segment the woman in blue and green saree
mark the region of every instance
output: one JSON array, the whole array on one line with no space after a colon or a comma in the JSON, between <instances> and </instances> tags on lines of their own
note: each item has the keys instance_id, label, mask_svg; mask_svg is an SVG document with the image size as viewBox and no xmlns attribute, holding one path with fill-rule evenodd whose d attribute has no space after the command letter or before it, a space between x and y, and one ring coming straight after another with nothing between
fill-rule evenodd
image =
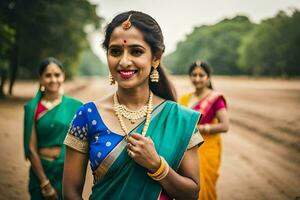
<instances>
[{"instance_id":1,"label":"woman in blue and green saree","mask_svg":"<svg viewBox=\"0 0 300 200\"><path fill-rule=\"evenodd\" d=\"M157 22L147 14L135 11L130 11L119 14L107 25L103 46L107 53L107 58L110 74L109 78L111 84L118 83L116 92L95 102L90 102L80 107L72 122L65 140L67 148L64 170L63 190L64 198L73 200L82 199L82 192L85 180L87 164L90 160L91 169L93 173L94 183L89 199L93 200L108 199L131 199L135 200L152 199L197 199L199 190L199 170L197 148L203 141L197 127L201 113L183 107L176 103L176 96L175 91L160 63L164 50L163 35Z\"/></svg>"},{"instance_id":2,"label":"woman in blue and green saree","mask_svg":"<svg viewBox=\"0 0 300 200\"><path fill-rule=\"evenodd\" d=\"M83 103L62 94L62 85L64 81L64 74L62 65L56 58L46 58L40 65L38 71L40 84L40 88L34 98L25 105L24 120L24 150L26 159L30 161L31 165L29 173L29 192L32 200L53 199L62 199L62 186L63 168L65 156L65 146L63 142L68 130L69 125L76 111Z\"/></svg>"}]
</instances>

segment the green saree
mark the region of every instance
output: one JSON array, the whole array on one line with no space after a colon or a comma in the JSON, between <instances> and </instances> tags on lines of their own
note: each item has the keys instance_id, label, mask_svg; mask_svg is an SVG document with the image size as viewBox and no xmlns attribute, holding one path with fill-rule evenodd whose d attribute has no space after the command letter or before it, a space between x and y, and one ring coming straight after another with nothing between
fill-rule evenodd
<instances>
[{"instance_id":1,"label":"green saree","mask_svg":"<svg viewBox=\"0 0 300 200\"><path fill-rule=\"evenodd\" d=\"M35 97L29 102L24 106L25 111L24 114L24 150L25 156L28 160L30 154L29 149L29 145L31 134L34 128L36 133L37 139L37 144L38 148L51 147L56 146L60 146L61 150L60 154L58 158L52 161L41 158L42 165L46 175L49 179L51 183L58 193L61 198L62 194L62 184L63 168L65 156L65 146L63 145L63 141L68 131L69 125L76 111L82 103L72 98L65 96L62 97L61 103L45 113L45 114L36 121L35 122L34 117L37 105L40 100L42 95L40 90ZM32 199L43 199L40 192L40 183L37 177L30 166L29 177L29 191Z\"/></svg>"},{"instance_id":2,"label":"green saree","mask_svg":"<svg viewBox=\"0 0 300 200\"><path fill-rule=\"evenodd\" d=\"M128 156L125 147L126 143L123 139L117 147L107 156L108 163L105 159L98 169L101 176L92 189L90 200L111 199L129 199L131 200L158 199L162 190L160 184L148 177L147 170L136 163ZM174 170L178 169L184 154L188 147L200 116L200 113L184 108L174 102L169 101L165 101L154 110L152 114L152 119L146 136L150 136L155 144L155 147L159 155L163 156L168 163ZM131 131L141 134L143 128L144 122L135 129ZM115 153L114 151L119 151L119 153ZM196 133L201 137L200 136L199 132ZM114 158L109 158L113 156Z\"/></svg>"}]
</instances>

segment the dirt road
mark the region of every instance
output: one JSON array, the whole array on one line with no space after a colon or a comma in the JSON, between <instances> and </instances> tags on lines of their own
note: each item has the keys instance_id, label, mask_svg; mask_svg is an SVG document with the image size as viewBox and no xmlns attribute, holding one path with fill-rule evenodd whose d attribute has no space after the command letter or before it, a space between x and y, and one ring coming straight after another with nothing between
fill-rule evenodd
<instances>
[{"instance_id":1,"label":"dirt road","mask_svg":"<svg viewBox=\"0 0 300 200\"><path fill-rule=\"evenodd\" d=\"M298 111L300 100L300 81L239 78L217 77L212 81L216 89L224 93L228 102L231 122L230 131L223 138L223 149L222 164L218 186L218 195L220 200L229 200L300 199L300 115ZM29 163L24 160L22 142L23 104L33 95L37 85L27 82L18 82L15 88L15 96L4 100L0 100L0 125L1 129L0 134L1 139L0 154L0 199L29 199L27 188L28 171ZM66 93L85 102L96 100L113 91L114 87L108 86L106 79L81 80L66 84ZM173 77L179 95L192 89L186 77ZM91 184L91 176L88 175L84 195L87 199ZM89 87L83 86L89 82Z\"/></svg>"}]
</instances>

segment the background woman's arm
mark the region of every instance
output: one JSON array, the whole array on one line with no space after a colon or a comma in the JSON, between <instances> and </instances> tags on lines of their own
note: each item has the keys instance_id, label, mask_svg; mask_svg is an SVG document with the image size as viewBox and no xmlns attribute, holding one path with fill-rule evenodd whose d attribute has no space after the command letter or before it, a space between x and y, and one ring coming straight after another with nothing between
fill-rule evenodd
<instances>
[{"instance_id":1,"label":"background woman's arm","mask_svg":"<svg viewBox=\"0 0 300 200\"><path fill-rule=\"evenodd\" d=\"M208 134L221 133L227 132L229 128L229 120L227 112L225 108L222 108L216 112L216 118L218 119L218 123L214 124L208 124L209 128L208 130ZM206 133L207 131L205 129L205 124L200 124L202 125L198 125L199 131L202 133Z\"/></svg>"},{"instance_id":2,"label":"background woman's arm","mask_svg":"<svg viewBox=\"0 0 300 200\"><path fill-rule=\"evenodd\" d=\"M33 127L32 132L30 137L29 148L29 161L30 159L32 169L35 174L38 178L41 184L47 181L48 179L44 171L40 158L38 153L37 140L36 134Z\"/></svg>"},{"instance_id":3,"label":"background woman's arm","mask_svg":"<svg viewBox=\"0 0 300 200\"><path fill-rule=\"evenodd\" d=\"M36 133L34 129L32 129L32 132L30 137L29 146L29 161L30 159L32 169L35 175L36 175L40 182L40 184L44 185L41 191L45 199L58 199L58 197L57 193L53 187L52 188L51 182L49 182L47 183L48 178L45 173L42 165L40 157L38 153L37 140Z\"/></svg>"}]
</instances>

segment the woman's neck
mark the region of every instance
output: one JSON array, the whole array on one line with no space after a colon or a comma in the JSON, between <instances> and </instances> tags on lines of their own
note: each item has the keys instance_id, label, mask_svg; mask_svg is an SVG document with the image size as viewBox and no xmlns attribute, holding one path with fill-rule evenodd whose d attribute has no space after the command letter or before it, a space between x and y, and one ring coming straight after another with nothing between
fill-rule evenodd
<instances>
[{"instance_id":1,"label":"woman's neck","mask_svg":"<svg viewBox=\"0 0 300 200\"><path fill-rule=\"evenodd\" d=\"M43 99L49 101L54 101L62 96L57 92L53 92L55 93L45 91L44 96L43 94Z\"/></svg>"},{"instance_id":2,"label":"woman's neck","mask_svg":"<svg viewBox=\"0 0 300 200\"><path fill-rule=\"evenodd\" d=\"M209 88L205 87L203 88L197 88L194 93L195 96L198 97L203 97L204 96L210 91Z\"/></svg>"},{"instance_id":3,"label":"woman's neck","mask_svg":"<svg viewBox=\"0 0 300 200\"><path fill-rule=\"evenodd\" d=\"M149 97L150 93L150 89L148 85L145 87L141 87L133 89L132 88L130 89L118 88L117 94L120 105L121 104L125 105L128 109L135 110L136 110L147 104Z\"/></svg>"}]
</instances>

